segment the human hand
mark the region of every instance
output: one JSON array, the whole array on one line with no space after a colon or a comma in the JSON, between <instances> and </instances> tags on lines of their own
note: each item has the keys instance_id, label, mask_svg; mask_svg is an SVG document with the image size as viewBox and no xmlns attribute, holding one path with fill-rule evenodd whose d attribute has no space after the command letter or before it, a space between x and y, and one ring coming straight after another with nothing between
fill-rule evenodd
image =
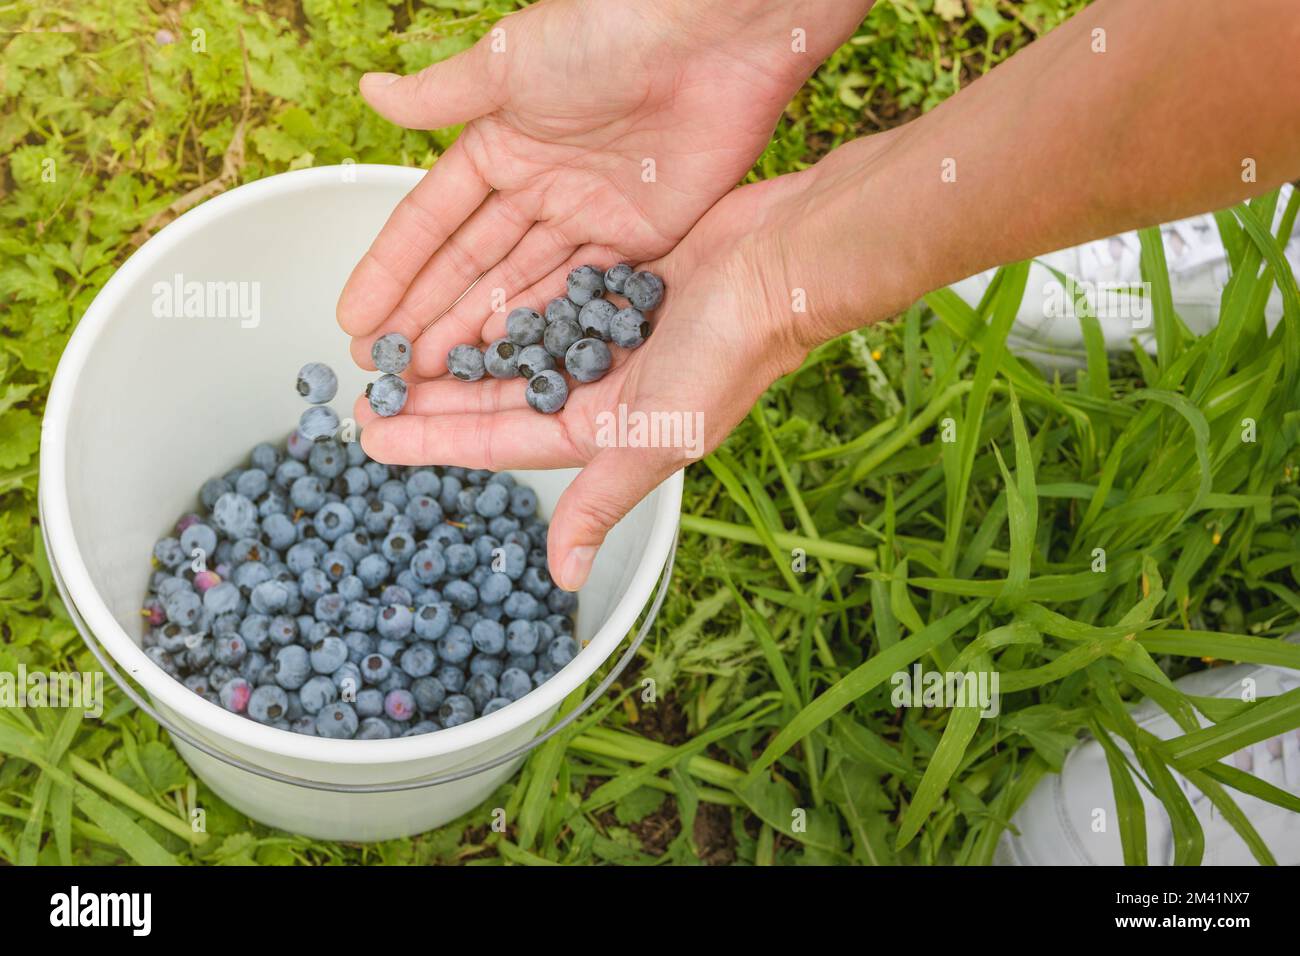
<instances>
[{"instance_id":1,"label":"human hand","mask_svg":"<svg viewBox=\"0 0 1300 956\"><path fill-rule=\"evenodd\" d=\"M465 130L397 209L351 276L339 301L338 316L360 365L371 369L370 345L381 334L398 331L416 344L411 380L441 375L451 345L480 340L485 316L524 302L537 306L561 292L566 271L583 262L648 261L668 252L708 208L739 181L767 143L777 117L807 76L860 22L872 0L733 0L726 4L699 4L691 0L549 0L508 17L471 49L412 76L372 75L363 78L362 93L379 113L402 126L431 129L466 122ZM791 30L805 29L807 51L791 50Z\"/></svg>"},{"instance_id":2,"label":"human hand","mask_svg":"<svg viewBox=\"0 0 1300 956\"><path fill-rule=\"evenodd\" d=\"M774 293L770 283L783 269L769 258L773 247L762 223L782 195L794 191L795 176L738 189L721 200L669 256L646 266L663 277L668 290L645 343L634 352L613 348L615 366L600 381L574 387L562 411L543 416L526 405L524 379L463 382L448 376L411 385L404 413L379 419L361 399L355 410L364 449L374 459L396 464L438 463L496 470L584 466L552 514L548 544L550 572L559 586L574 590L585 581L600 541L619 519L668 475L717 446L771 381L800 362L803 352L790 327L787 295ZM677 447L607 447L608 432L601 432L624 405L630 419L665 412L683 425ZM482 332L488 340L504 335L505 317L496 315Z\"/></svg>"}]
</instances>

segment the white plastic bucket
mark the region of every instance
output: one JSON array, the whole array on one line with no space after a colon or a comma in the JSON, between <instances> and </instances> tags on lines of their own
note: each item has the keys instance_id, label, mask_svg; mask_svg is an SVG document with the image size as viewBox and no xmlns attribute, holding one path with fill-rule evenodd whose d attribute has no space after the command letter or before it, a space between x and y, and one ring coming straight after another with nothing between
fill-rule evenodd
<instances>
[{"instance_id":1,"label":"white plastic bucket","mask_svg":"<svg viewBox=\"0 0 1300 956\"><path fill-rule=\"evenodd\" d=\"M415 834L454 819L480 803L520 766L522 755L470 777L416 789L384 790L479 767L529 744L552 717L563 699L590 678L628 635L670 561L680 509L682 477L678 471L612 530L580 595L576 635L586 645L573 662L538 689L492 715L434 734L375 741L331 740L284 732L227 712L188 690L151 662L139 648L152 545L182 513L195 507L199 484L241 462L257 441L284 439L304 407L291 384L304 361L326 361L340 374L340 415L370 377L351 362L347 339L334 322L334 307L343 282L397 202L421 178L421 169L352 164L291 172L236 188L183 215L144 245L108 282L84 315L59 364L47 403L41 451L40 503L51 568L88 644L141 686L169 726L182 757L215 792L249 816L276 827L319 838L365 841ZM243 283L248 304L256 287L261 317L158 317L178 274L183 282ZM517 472L536 492L547 515L575 471ZM377 792L340 792L284 782L285 778Z\"/></svg>"}]
</instances>

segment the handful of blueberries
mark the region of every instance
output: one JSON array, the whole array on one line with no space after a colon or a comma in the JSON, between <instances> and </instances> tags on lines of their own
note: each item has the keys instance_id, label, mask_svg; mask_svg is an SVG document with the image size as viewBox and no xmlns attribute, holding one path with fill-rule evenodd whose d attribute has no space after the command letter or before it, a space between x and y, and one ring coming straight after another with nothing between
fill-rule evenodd
<instances>
[{"instance_id":1,"label":"handful of blueberries","mask_svg":"<svg viewBox=\"0 0 1300 956\"><path fill-rule=\"evenodd\" d=\"M505 379L522 376L529 380L525 398L533 409L547 414L560 411L568 398L569 386L556 367L560 361L575 383L589 383L601 379L613 364L608 342L629 349L639 348L651 331L646 315L661 303L665 289L662 278L647 271L634 272L629 264L619 263L603 273L589 264L572 270L567 277L567 295L550 300L543 314L529 308L517 308L507 316L507 335L482 350L471 344L456 345L448 354L448 369L456 378L472 383L485 375ZM623 295L630 304L621 310L605 297L610 292Z\"/></svg>"},{"instance_id":2,"label":"handful of blueberries","mask_svg":"<svg viewBox=\"0 0 1300 956\"><path fill-rule=\"evenodd\" d=\"M572 633L577 597L552 585L546 562L547 525L537 515L537 495L508 474L458 468L388 466L368 459L358 442L339 443L321 412L334 413L315 403L283 448L265 442L252 449L250 462L202 485L200 513L185 514L153 550L154 571L142 612L150 628L142 643L149 658L193 691L228 710L281 729L333 738L377 739L431 732L492 713L527 694L571 661L580 649ZM298 391L311 402L328 402L337 388L332 370L313 362L300 373Z\"/></svg>"}]
</instances>

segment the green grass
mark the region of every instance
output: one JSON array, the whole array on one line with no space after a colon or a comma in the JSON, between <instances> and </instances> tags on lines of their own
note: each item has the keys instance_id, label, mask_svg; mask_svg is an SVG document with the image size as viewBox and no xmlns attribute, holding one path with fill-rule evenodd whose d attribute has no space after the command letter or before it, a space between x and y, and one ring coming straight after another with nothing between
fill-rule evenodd
<instances>
[{"instance_id":1,"label":"green grass","mask_svg":"<svg viewBox=\"0 0 1300 956\"><path fill-rule=\"evenodd\" d=\"M1158 241L1144 239L1160 354L1105 357L1095 321L1084 321L1089 365L1074 381L1049 380L1005 351L1004 335L1025 281L1025 266L1009 266L977 309L940 291L899 318L828 343L768 392L720 451L688 470L678 573L636 668L600 704L530 758L522 773L467 818L420 837L361 847L288 836L249 822L197 783L157 727L114 692L102 723L53 710L0 710L0 860L28 863L150 861L221 863L968 863L986 861L1014 808L1085 730L1107 744L1129 859L1142 861L1140 787L1150 784L1172 811L1180 861L1197 859L1201 833L1170 773L1187 773L1268 858L1230 802L1235 787L1284 800L1216 762L1223 753L1300 722L1295 694L1230 708L1183 696L1169 682L1188 670L1237 659L1300 667L1300 648L1278 642L1300 619L1300 492L1295 479L1299 296L1268 224L1273 196L1221 218L1235 266L1217 330L1195 339L1169 307ZM101 284L151 230L217 190L289 168L352 160L425 164L455 135L402 132L371 116L352 91L362 69L412 69L466 46L514 4L452 0L417 8L371 0L270 3L259 10L201 1L179 22L123 0L0 7L0 153L5 155L0 221L0 668L94 669L52 591L35 524L36 453L44 392L68 333ZM810 163L842 140L896 123L928 108L1082 4L1072 0L974 4L975 14L945 23L925 0L885 2L796 97L752 175L770 177ZM895 708L889 678L916 661L931 669L998 669L1005 697L997 719L981 720L967 708ZM1190 732L1171 742L1147 738L1126 716L1124 701L1151 694ZM1283 289L1287 316L1269 340L1261 307L1271 284ZM1242 443L1240 421L1258 422L1257 442ZM205 29L206 53L190 52L193 28ZM493 807L506 808L507 832L491 829ZM187 824L194 807L206 812L205 834ZM1214 723L1195 731L1194 708Z\"/></svg>"}]
</instances>

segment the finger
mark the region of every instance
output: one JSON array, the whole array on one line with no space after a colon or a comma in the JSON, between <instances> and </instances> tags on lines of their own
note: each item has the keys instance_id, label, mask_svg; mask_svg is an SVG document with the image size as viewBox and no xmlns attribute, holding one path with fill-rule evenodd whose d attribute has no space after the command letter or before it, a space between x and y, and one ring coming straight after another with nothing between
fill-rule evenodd
<instances>
[{"instance_id":1,"label":"finger","mask_svg":"<svg viewBox=\"0 0 1300 956\"><path fill-rule=\"evenodd\" d=\"M662 481L682 466L682 456L665 450L608 448L599 452L563 493L552 516L548 536L548 565L555 583L566 590L577 590L586 582L599 547L612 527Z\"/></svg>"},{"instance_id":2,"label":"finger","mask_svg":"<svg viewBox=\"0 0 1300 956\"><path fill-rule=\"evenodd\" d=\"M345 284L336 310L339 324L351 336L365 336L375 331L403 298L415 277L443 243L486 199L491 189L475 167L459 139L439 159L395 209Z\"/></svg>"},{"instance_id":3,"label":"finger","mask_svg":"<svg viewBox=\"0 0 1300 956\"><path fill-rule=\"evenodd\" d=\"M466 414L489 414L528 408L525 396L526 384L522 378L504 380L485 378L473 383L467 383L451 377L444 378L409 386L408 399L403 412L419 416Z\"/></svg>"},{"instance_id":4,"label":"finger","mask_svg":"<svg viewBox=\"0 0 1300 956\"><path fill-rule=\"evenodd\" d=\"M436 129L469 122L497 108L504 81L508 57L493 53L491 37L485 37L470 48L411 75L401 76L390 73L371 73L363 75L360 85L362 95L376 112L393 123L410 129Z\"/></svg>"},{"instance_id":5,"label":"finger","mask_svg":"<svg viewBox=\"0 0 1300 956\"><path fill-rule=\"evenodd\" d=\"M423 416L402 414L388 418L374 418L361 431L363 449L374 459L390 464L405 465L433 464L490 470L574 467L582 463L582 456L570 440L563 424L556 415L542 415L529 408L486 414L455 414ZM525 385L521 378L504 383L522 392Z\"/></svg>"},{"instance_id":6,"label":"finger","mask_svg":"<svg viewBox=\"0 0 1300 956\"><path fill-rule=\"evenodd\" d=\"M494 309L503 301L496 338L504 333L505 315L518 305L532 302L526 296L535 286L554 281L558 272L561 291L574 248L555 228L541 222L533 227L503 261L483 275L470 289L431 325L425 329L416 343L412 367L417 378L434 378L445 373L447 352L457 344L478 344L485 341L484 326L494 315Z\"/></svg>"},{"instance_id":7,"label":"finger","mask_svg":"<svg viewBox=\"0 0 1300 956\"><path fill-rule=\"evenodd\" d=\"M413 343L491 267L497 264L519 245L534 224L533 211L500 193L493 193L437 251L419 272L396 307L377 329L367 335L354 338L351 344L352 357L363 367L371 367L370 350L376 338L389 333L400 333Z\"/></svg>"}]
</instances>

